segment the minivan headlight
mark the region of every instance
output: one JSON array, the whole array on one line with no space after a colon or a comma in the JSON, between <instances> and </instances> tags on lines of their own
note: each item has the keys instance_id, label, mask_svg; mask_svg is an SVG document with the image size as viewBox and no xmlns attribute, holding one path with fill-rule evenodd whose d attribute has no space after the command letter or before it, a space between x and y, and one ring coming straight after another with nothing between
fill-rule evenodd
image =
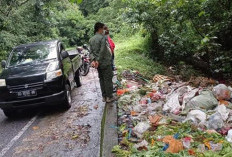
<instances>
[{"instance_id":1,"label":"minivan headlight","mask_svg":"<svg viewBox=\"0 0 232 157\"><path fill-rule=\"evenodd\" d=\"M0 87L2 87L6 86L6 83L5 79L0 79Z\"/></svg>"},{"instance_id":2,"label":"minivan headlight","mask_svg":"<svg viewBox=\"0 0 232 157\"><path fill-rule=\"evenodd\" d=\"M57 61L53 61L55 62L50 62L46 70L46 72L52 72L56 70L58 70L59 66L59 62Z\"/></svg>"},{"instance_id":3,"label":"minivan headlight","mask_svg":"<svg viewBox=\"0 0 232 157\"><path fill-rule=\"evenodd\" d=\"M60 69L52 72L47 72L46 75L46 81L49 81L55 78L62 76L62 70Z\"/></svg>"}]
</instances>

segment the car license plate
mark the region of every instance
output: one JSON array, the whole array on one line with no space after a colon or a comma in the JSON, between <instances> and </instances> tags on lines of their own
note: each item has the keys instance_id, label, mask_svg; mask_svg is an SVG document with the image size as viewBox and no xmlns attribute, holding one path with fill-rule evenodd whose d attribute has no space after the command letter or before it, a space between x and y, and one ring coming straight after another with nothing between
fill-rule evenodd
<instances>
[{"instance_id":1,"label":"car license plate","mask_svg":"<svg viewBox=\"0 0 232 157\"><path fill-rule=\"evenodd\" d=\"M23 91L17 92L17 96L20 97L25 97L36 96L37 94L36 90L25 90L27 91Z\"/></svg>"}]
</instances>

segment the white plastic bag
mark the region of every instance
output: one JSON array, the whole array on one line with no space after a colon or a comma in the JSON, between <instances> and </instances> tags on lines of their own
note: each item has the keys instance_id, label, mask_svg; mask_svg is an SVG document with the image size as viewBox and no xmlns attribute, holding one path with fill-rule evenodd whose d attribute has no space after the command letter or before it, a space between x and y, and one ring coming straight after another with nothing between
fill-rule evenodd
<instances>
[{"instance_id":1,"label":"white plastic bag","mask_svg":"<svg viewBox=\"0 0 232 157\"><path fill-rule=\"evenodd\" d=\"M229 118L228 117L230 112L231 111L227 110L226 106L222 105L219 105L216 109L217 112L220 113L221 116L224 122L225 121Z\"/></svg>"},{"instance_id":2,"label":"white plastic bag","mask_svg":"<svg viewBox=\"0 0 232 157\"><path fill-rule=\"evenodd\" d=\"M150 127L150 124L147 122L141 122L137 124L133 129L134 133L140 138L144 137L143 136L143 133L147 131Z\"/></svg>"},{"instance_id":3,"label":"white plastic bag","mask_svg":"<svg viewBox=\"0 0 232 157\"><path fill-rule=\"evenodd\" d=\"M199 90L198 88L191 90L187 93L184 95L183 100L182 107L182 109L183 111L186 105L196 94Z\"/></svg>"},{"instance_id":4,"label":"white plastic bag","mask_svg":"<svg viewBox=\"0 0 232 157\"><path fill-rule=\"evenodd\" d=\"M230 131L229 129L227 136L226 135L226 140L231 143L232 143L232 128Z\"/></svg>"},{"instance_id":5,"label":"white plastic bag","mask_svg":"<svg viewBox=\"0 0 232 157\"><path fill-rule=\"evenodd\" d=\"M205 113L203 111L199 110L193 110L189 112L186 119L185 118L184 122L191 120L194 124L198 124L201 125L205 124L206 120L206 118L207 118Z\"/></svg>"},{"instance_id":6,"label":"white plastic bag","mask_svg":"<svg viewBox=\"0 0 232 157\"><path fill-rule=\"evenodd\" d=\"M216 130L222 128L224 125L224 123L220 113L217 112L215 113L209 117L209 121L207 123L207 127L208 129L212 129Z\"/></svg>"},{"instance_id":7,"label":"white plastic bag","mask_svg":"<svg viewBox=\"0 0 232 157\"><path fill-rule=\"evenodd\" d=\"M170 111L172 113L176 113L181 110L181 106L179 100L179 96L182 95L188 91L188 87L186 86L182 87L181 87L172 93L168 96L167 97L167 101L164 105L163 107L163 111Z\"/></svg>"},{"instance_id":8,"label":"white plastic bag","mask_svg":"<svg viewBox=\"0 0 232 157\"><path fill-rule=\"evenodd\" d=\"M149 144L148 143L146 140L143 140L143 141L139 143L134 145L134 148L138 149L141 148L145 148L143 147L147 148Z\"/></svg>"}]
</instances>

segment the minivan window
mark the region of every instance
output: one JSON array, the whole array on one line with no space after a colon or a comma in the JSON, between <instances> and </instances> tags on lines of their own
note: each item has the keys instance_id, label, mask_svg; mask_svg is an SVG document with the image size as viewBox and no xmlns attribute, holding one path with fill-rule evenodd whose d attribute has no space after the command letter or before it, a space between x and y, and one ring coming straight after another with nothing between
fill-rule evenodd
<instances>
[{"instance_id":1,"label":"minivan window","mask_svg":"<svg viewBox=\"0 0 232 157\"><path fill-rule=\"evenodd\" d=\"M32 63L38 61L38 62L47 60L56 59L57 57L57 47L54 45L43 44L39 45L35 45L23 47L17 48L13 50L9 59L9 66L15 66Z\"/></svg>"}]
</instances>

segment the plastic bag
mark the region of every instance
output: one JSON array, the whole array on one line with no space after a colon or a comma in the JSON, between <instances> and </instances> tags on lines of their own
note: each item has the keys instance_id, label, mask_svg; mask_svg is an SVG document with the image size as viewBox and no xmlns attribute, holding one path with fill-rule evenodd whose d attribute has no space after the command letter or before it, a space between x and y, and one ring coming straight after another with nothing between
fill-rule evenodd
<instances>
[{"instance_id":1,"label":"plastic bag","mask_svg":"<svg viewBox=\"0 0 232 157\"><path fill-rule=\"evenodd\" d=\"M133 129L134 133L140 138L144 137L143 136L143 133L147 131L150 127L150 124L147 122L141 122L137 124Z\"/></svg>"},{"instance_id":2,"label":"plastic bag","mask_svg":"<svg viewBox=\"0 0 232 157\"><path fill-rule=\"evenodd\" d=\"M127 106L131 101L131 96L129 95L125 95L121 97L120 97L118 101L118 104L119 108L123 108L126 104Z\"/></svg>"},{"instance_id":3,"label":"plastic bag","mask_svg":"<svg viewBox=\"0 0 232 157\"><path fill-rule=\"evenodd\" d=\"M226 140L231 143L232 143L232 128L230 131L229 129L227 136L226 135Z\"/></svg>"},{"instance_id":4,"label":"plastic bag","mask_svg":"<svg viewBox=\"0 0 232 157\"><path fill-rule=\"evenodd\" d=\"M167 97L167 101L164 105L163 107L163 111L170 111L172 113L178 113L176 112L180 111L181 107L179 101L179 96L182 95L188 91L188 87L187 86L183 86L185 87L182 87L178 89L171 94Z\"/></svg>"},{"instance_id":5,"label":"plastic bag","mask_svg":"<svg viewBox=\"0 0 232 157\"><path fill-rule=\"evenodd\" d=\"M194 89L185 94L183 98L182 109L183 111L186 105L196 94L199 90L197 87L196 89Z\"/></svg>"},{"instance_id":6,"label":"plastic bag","mask_svg":"<svg viewBox=\"0 0 232 157\"><path fill-rule=\"evenodd\" d=\"M134 106L133 105L133 110L138 113L142 112L143 107L139 104Z\"/></svg>"},{"instance_id":7,"label":"plastic bag","mask_svg":"<svg viewBox=\"0 0 232 157\"><path fill-rule=\"evenodd\" d=\"M221 151L222 149L222 144L220 143L214 144L211 140L209 143L212 151Z\"/></svg>"},{"instance_id":8,"label":"plastic bag","mask_svg":"<svg viewBox=\"0 0 232 157\"><path fill-rule=\"evenodd\" d=\"M143 141L139 143L134 145L134 149L135 148L139 150L143 149L147 150L148 144L149 143L145 140L143 140Z\"/></svg>"},{"instance_id":9,"label":"plastic bag","mask_svg":"<svg viewBox=\"0 0 232 157\"><path fill-rule=\"evenodd\" d=\"M213 93L215 97L219 100L229 100L231 97L231 92L227 86L223 84L220 84L216 86L213 88Z\"/></svg>"},{"instance_id":10,"label":"plastic bag","mask_svg":"<svg viewBox=\"0 0 232 157\"><path fill-rule=\"evenodd\" d=\"M200 144L199 146L198 144L198 150L197 148L198 152L204 153L206 149L205 150L205 145L204 144Z\"/></svg>"},{"instance_id":11,"label":"plastic bag","mask_svg":"<svg viewBox=\"0 0 232 157\"><path fill-rule=\"evenodd\" d=\"M208 129L212 129L216 130L222 128L224 125L224 123L220 113L216 112L216 113L212 115L209 117L209 122L208 120L207 125Z\"/></svg>"},{"instance_id":12,"label":"plastic bag","mask_svg":"<svg viewBox=\"0 0 232 157\"><path fill-rule=\"evenodd\" d=\"M138 94L131 94L129 95L124 95L119 98L118 102L119 108L120 108L126 105L134 105L138 104L138 103L141 98L142 97Z\"/></svg>"},{"instance_id":13,"label":"plastic bag","mask_svg":"<svg viewBox=\"0 0 232 157\"><path fill-rule=\"evenodd\" d=\"M124 95L126 93L130 91L127 89L118 89L117 91L117 95L120 96Z\"/></svg>"},{"instance_id":14,"label":"plastic bag","mask_svg":"<svg viewBox=\"0 0 232 157\"><path fill-rule=\"evenodd\" d=\"M202 91L199 95L190 100L187 104L185 110L188 111L191 109L200 109L211 110L215 108L218 104L218 103L217 99L216 99L211 91Z\"/></svg>"},{"instance_id":15,"label":"plastic bag","mask_svg":"<svg viewBox=\"0 0 232 157\"><path fill-rule=\"evenodd\" d=\"M162 106L163 102L161 101L157 103L152 103L148 105L147 111L149 112L156 111L162 111Z\"/></svg>"},{"instance_id":16,"label":"plastic bag","mask_svg":"<svg viewBox=\"0 0 232 157\"><path fill-rule=\"evenodd\" d=\"M184 149L182 142L182 141L174 139L173 136L168 136L164 137L162 141L170 146L167 148L166 152L171 153L178 153Z\"/></svg>"},{"instance_id":17,"label":"plastic bag","mask_svg":"<svg viewBox=\"0 0 232 157\"><path fill-rule=\"evenodd\" d=\"M186 119L183 121L185 122L190 120L195 124L203 125L205 123L206 119L206 115L203 111L199 110L193 110L189 112Z\"/></svg>"},{"instance_id":18,"label":"plastic bag","mask_svg":"<svg viewBox=\"0 0 232 157\"><path fill-rule=\"evenodd\" d=\"M219 105L216 109L217 112L220 113L221 116L224 122L225 121L228 119L229 113L230 113L224 105Z\"/></svg>"},{"instance_id":19,"label":"plastic bag","mask_svg":"<svg viewBox=\"0 0 232 157\"><path fill-rule=\"evenodd\" d=\"M182 139L183 144L184 148L189 149L190 149L191 145L192 140L193 141L191 137L186 137Z\"/></svg>"}]
</instances>

